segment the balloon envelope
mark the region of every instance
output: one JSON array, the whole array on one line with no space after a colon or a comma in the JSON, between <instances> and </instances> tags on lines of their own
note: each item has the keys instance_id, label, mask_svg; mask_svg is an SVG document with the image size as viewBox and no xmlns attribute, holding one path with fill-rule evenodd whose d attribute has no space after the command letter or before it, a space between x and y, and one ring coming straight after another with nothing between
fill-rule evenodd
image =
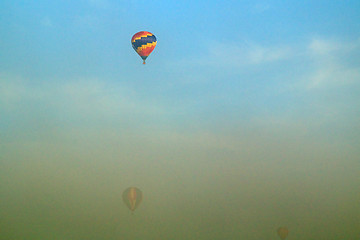
<instances>
[{"instance_id":1,"label":"balloon envelope","mask_svg":"<svg viewBox=\"0 0 360 240\"><path fill-rule=\"evenodd\" d=\"M279 235L280 239L284 240L288 235L288 231L289 232L287 228L288 227L279 227L277 231L278 235Z\"/></svg>"},{"instance_id":2,"label":"balloon envelope","mask_svg":"<svg viewBox=\"0 0 360 240\"><path fill-rule=\"evenodd\" d=\"M145 31L141 31L135 34L134 34L131 40L132 44L132 46L134 49L139 55L143 60L143 64L145 64L146 59L154 49L157 43L157 41L156 37L152 33Z\"/></svg>"},{"instance_id":3,"label":"balloon envelope","mask_svg":"<svg viewBox=\"0 0 360 240\"><path fill-rule=\"evenodd\" d=\"M131 211L134 211L140 204L142 200L142 193L138 188L134 187L128 187L123 193L123 200L124 202Z\"/></svg>"}]
</instances>

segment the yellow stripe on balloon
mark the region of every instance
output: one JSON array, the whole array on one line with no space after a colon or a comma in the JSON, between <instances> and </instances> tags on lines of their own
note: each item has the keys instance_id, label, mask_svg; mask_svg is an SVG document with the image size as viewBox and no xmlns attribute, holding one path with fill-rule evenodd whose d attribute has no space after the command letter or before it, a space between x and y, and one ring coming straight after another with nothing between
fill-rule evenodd
<instances>
[{"instance_id":1,"label":"yellow stripe on balloon","mask_svg":"<svg viewBox=\"0 0 360 240\"><path fill-rule=\"evenodd\" d=\"M157 42L151 42L153 43L148 43L145 45L143 45L137 48L136 51L138 52L145 49L149 47L156 46Z\"/></svg>"},{"instance_id":2,"label":"yellow stripe on balloon","mask_svg":"<svg viewBox=\"0 0 360 240\"><path fill-rule=\"evenodd\" d=\"M145 34L143 35L142 35L136 38L134 38L132 42L136 42L135 41L140 39L144 37L152 36L154 34Z\"/></svg>"}]
</instances>

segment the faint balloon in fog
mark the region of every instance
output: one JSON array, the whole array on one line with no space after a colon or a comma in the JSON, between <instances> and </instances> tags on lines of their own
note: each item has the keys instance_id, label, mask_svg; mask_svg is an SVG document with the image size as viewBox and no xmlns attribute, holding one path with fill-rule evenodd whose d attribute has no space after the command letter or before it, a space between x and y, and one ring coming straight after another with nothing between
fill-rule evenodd
<instances>
[{"instance_id":1,"label":"faint balloon in fog","mask_svg":"<svg viewBox=\"0 0 360 240\"><path fill-rule=\"evenodd\" d=\"M288 231L287 227L279 227L277 231L278 235L279 235L280 239L285 240L288 235L289 231Z\"/></svg>"},{"instance_id":2,"label":"faint balloon in fog","mask_svg":"<svg viewBox=\"0 0 360 240\"><path fill-rule=\"evenodd\" d=\"M132 212L139 206L142 200L142 193L138 188L134 187L129 187L124 191L122 196L124 202L127 206Z\"/></svg>"}]
</instances>

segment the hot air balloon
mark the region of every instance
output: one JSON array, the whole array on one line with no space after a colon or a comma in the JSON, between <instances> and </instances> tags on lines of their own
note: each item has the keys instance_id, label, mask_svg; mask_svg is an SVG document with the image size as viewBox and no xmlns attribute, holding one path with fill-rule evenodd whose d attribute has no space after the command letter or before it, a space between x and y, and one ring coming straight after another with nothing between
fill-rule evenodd
<instances>
[{"instance_id":1,"label":"hot air balloon","mask_svg":"<svg viewBox=\"0 0 360 240\"><path fill-rule=\"evenodd\" d=\"M142 200L142 193L138 188L134 187L128 187L123 193L123 201L132 212L139 206Z\"/></svg>"},{"instance_id":2,"label":"hot air balloon","mask_svg":"<svg viewBox=\"0 0 360 240\"><path fill-rule=\"evenodd\" d=\"M288 235L289 231L288 231L287 227L279 227L277 231L278 235L280 238L280 239L284 240Z\"/></svg>"},{"instance_id":3,"label":"hot air balloon","mask_svg":"<svg viewBox=\"0 0 360 240\"><path fill-rule=\"evenodd\" d=\"M157 41L156 37L152 33L145 31L141 31L135 34L134 34L131 40L132 46L134 49L139 55L143 60L143 64L145 64L146 59L154 49L157 43Z\"/></svg>"}]
</instances>

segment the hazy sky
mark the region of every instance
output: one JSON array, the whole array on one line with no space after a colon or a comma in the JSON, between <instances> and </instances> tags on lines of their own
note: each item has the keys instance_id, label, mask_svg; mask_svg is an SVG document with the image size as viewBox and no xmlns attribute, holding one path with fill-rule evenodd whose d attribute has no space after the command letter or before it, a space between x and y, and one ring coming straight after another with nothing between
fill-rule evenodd
<instances>
[{"instance_id":1,"label":"hazy sky","mask_svg":"<svg viewBox=\"0 0 360 240\"><path fill-rule=\"evenodd\" d=\"M360 239L360 0L276 1L154 1L70 0L36 1L1 0L0 8L0 239L242 239L246 240L277 239L276 230L279 226L288 226L289 239ZM159 42L144 66L129 42L133 34L143 30L152 32ZM133 216L122 201L121 194L129 185L142 189L144 200Z\"/></svg>"}]
</instances>

